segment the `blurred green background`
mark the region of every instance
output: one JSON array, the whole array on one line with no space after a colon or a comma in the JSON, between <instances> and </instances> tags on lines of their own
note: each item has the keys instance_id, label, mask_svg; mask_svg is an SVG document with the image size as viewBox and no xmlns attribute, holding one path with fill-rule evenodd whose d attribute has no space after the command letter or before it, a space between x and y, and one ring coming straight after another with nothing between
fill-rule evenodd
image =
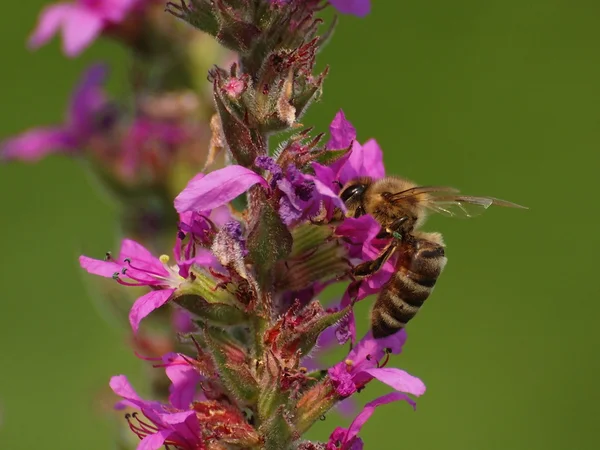
<instances>
[{"instance_id":1,"label":"blurred green background","mask_svg":"<svg viewBox=\"0 0 600 450\"><path fill-rule=\"evenodd\" d=\"M382 406L361 433L368 449L521 450L597 449L600 362L598 358L600 301L595 269L599 247L597 202L600 136L600 4L596 1L533 0L375 1L372 14L364 20L344 16L332 42L320 56L320 63L332 66L323 98L302 122L324 130L340 106L358 130L361 142L375 136L384 150L388 170L426 184L448 184L472 194L497 196L529 206L529 211L495 209L472 221L433 218L427 228L444 232L450 261L431 299L411 327L405 353L393 362L426 381L428 389L415 414L404 404ZM124 334L101 313L101 308L90 299L76 258L82 251L99 256L115 246L115 211L74 161L55 156L35 165L13 164L0 167L0 250L2 254L0 328L0 449L108 449L114 445L96 400L112 374L124 373L139 379L141 364L126 347ZM32 126L60 121L71 89L82 67L101 58L111 61L116 75L110 87L117 94L126 88L118 83L127 68L126 54L113 43L101 42L74 61L60 55L57 41L32 55L24 48L26 38L44 1L6 2L0 20L3 63L1 88L0 136L8 136ZM340 420L330 414L311 435L324 440ZM386 391L374 384L359 398L365 402ZM367 328L368 301L360 306L361 331Z\"/></svg>"}]
</instances>

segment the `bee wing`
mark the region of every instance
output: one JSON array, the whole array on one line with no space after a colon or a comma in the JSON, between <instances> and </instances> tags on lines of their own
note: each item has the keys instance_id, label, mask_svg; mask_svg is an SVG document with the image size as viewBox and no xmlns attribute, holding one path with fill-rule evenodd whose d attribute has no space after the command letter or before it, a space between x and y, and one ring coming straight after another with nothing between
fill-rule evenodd
<instances>
[{"instance_id":1,"label":"bee wing","mask_svg":"<svg viewBox=\"0 0 600 450\"><path fill-rule=\"evenodd\" d=\"M389 194L389 199L394 202L399 201L411 197L431 193L459 193L459 190L451 187L441 186L418 186L402 191Z\"/></svg>"},{"instance_id":2,"label":"bee wing","mask_svg":"<svg viewBox=\"0 0 600 450\"><path fill-rule=\"evenodd\" d=\"M492 205L523 209L527 209L526 207L507 201L491 197L483 197L456 195L430 195L429 199L423 204L428 210L450 217L468 218L475 217L479 215Z\"/></svg>"}]
</instances>

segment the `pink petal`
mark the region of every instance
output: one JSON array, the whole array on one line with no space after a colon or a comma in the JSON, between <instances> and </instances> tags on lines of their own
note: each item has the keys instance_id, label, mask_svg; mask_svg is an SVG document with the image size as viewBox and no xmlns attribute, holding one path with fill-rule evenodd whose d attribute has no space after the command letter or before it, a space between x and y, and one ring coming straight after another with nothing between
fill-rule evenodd
<instances>
[{"instance_id":1,"label":"pink petal","mask_svg":"<svg viewBox=\"0 0 600 450\"><path fill-rule=\"evenodd\" d=\"M330 130L331 138L327 145L327 149L334 149L338 150L347 148L356 137L356 131L352 124L345 118L344 112L341 109L336 115L330 125Z\"/></svg>"},{"instance_id":2,"label":"pink petal","mask_svg":"<svg viewBox=\"0 0 600 450\"><path fill-rule=\"evenodd\" d=\"M196 391L196 387L201 378L200 374L181 355L171 353L163 357L163 360L166 365L165 371L167 376L171 381L169 400L174 407L183 410L187 410L194 399Z\"/></svg>"},{"instance_id":3,"label":"pink petal","mask_svg":"<svg viewBox=\"0 0 600 450\"><path fill-rule=\"evenodd\" d=\"M104 25L104 21L96 12L85 7L74 7L70 13L64 18L63 35L63 50L67 56L73 57L76 56L92 43L100 34Z\"/></svg>"},{"instance_id":4,"label":"pink petal","mask_svg":"<svg viewBox=\"0 0 600 450\"><path fill-rule=\"evenodd\" d=\"M189 417L195 416L195 412L193 409L187 411L175 413L165 414L160 414L159 416L164 424L171 425L177 425L186 422ZM194 421L197 422L197 420Z\"/></svg>"},{"instance_id":5,"label":"pink petal","mask_svg":"<svg viewBox=\"0 0 600 450\"><path fill-rule=\"evenodd\" d=\"M354 141L346 164L342 168L339 175L339 179L344 185L351 179L364 176L369 176L368 169L365 165L365 160L362 146L356 141Z\"/></svg>"},{"instance_id":6,"label":"pink petal","mask_svg":"<svg viewBox=\"0 0 600 450\"><path fill-rule=\"evenodd\" d=\"M174 431L170 430L161 430L153 434L149 435L143 438L138 445L136 450L157 450L163 447L164 443Z\"/></svg>"},{"instance_id":7,"label":"pink petal","mask_svg":"<svg viewBox=\"0 0 600 450\"><path fill-rule=\"evenodd\" d=\"M120 273L123 266L111 261L107 261L99 260L87 257L82 255L79 259L80 266L84 269L89 273L105 277L110 278L116 273Z\"/></svg>"},{"instance_id":8,"label":"pink petal","mask_svg":"<svg viewBox=\"0 0 600 450\"><path fill-rule=\"evenodd\" d=\"M112 22L121 22L139 0L103 0L93 7L104 17Z\"/></svg>"},{"instance_id":9,"label":"pink petal","mask_svg":"<svg viewBox=\"0 0 600 450\"><path fill-rule=\"evenodd\" d=\"M36 49L45 44L54 36L63 22L70 14L75 7L73 4L63 3L59 3L45 7L40 14L38 23L35 29L29 38L28 42L29 48Z\"/></svg>"},{"instance_id":10,"label":"pink petal","mask_svg":"<svg viewBox=\"0 0 600 450\"><path fill-rule=\"evenodd\" d=\"M424 384L419 378L415 377L400 369L394 368L372 368L370 369L365 369L363 372L367 373L382 382L399 391L417 396L424 395L426 388Z\"/></svg>"},{"instance_id":11,"label":"pink petal","mask_svg":"<svg viewBox=\"0 0 600 450\"><path fill-rule=\"evenodd\" d=\"M128 258L131 262L131 265L138 269L152 271L167 276L169 275L162 262L143 246L135 241L130 239L123 239L119 253L119 261L123 261Z\"/></svg>"},{"instance_id":12,"label":"pink petal","mask_svg":"<svg viewBox=\"0 0 600 450\"><path fill-rule=\"evenodd\" d=\"M375 139L371 139L362 145L363 159L363 165L365 169L366 175L375 179L383 178L385 175L385 169L383 161L383 153L379 145Z\"/></svg>"},{"instance_id":13,"label":"pink petal","mask_svg":"<svg viewBox=\"0 0 600 450\"><path fill-rule=\"evenodd\" d=\"M142 401L138 394L131 385L125 375L112 376L109 384L114 393L120 397L129 400Z\"/></svg>"},{"instance_id":14,"label":"pink petal","mask_svg":"<svg viewBox=\"0 0 600 450\"><path fill-rule=\"evenodd\" d=\"M313 178L312 180L315 186L315 190L323 197L331 199L334 205L344 211L345 213L347 209L344 203L336 193L329 187L325 184L318 180Z\"/></svg>"},{"instance_id":15,"label":"pink petal","mask_svg":"<svg viewBox=\"0 0 600 450\"><path fill-rule=\"evenodd\" d=\"M359 17L363 17L369 14L371 7L370 0L330 0L330 3L340 12L344 14L351 14Z\"/></svg>"},{"instance_id":16,"label":"pink petal","mask_svg":"<svg viewBox=\"0 0 600 450\"><path fill-rule=\"evenodd\" d=\"M25 132L0 144L0 158L8 160L14 159L34 162L49 154L67 150L72 150L76 149L76 144L73 138L66 130L59 128L36 128Z\"/></svg>"},{"instance_id":17,"label":"pink petal","mask_svg":"<svg viewBox=\"0 0 600 450\"><path fill-rule=\"evenodd\" d=\"M259 183L264 187L268 188L267 182L261 176L249 169L238 165L231 165L224 168L211 172L203 177L196 177L190 181L186 187L175 199L175 208L180 213L191 210L198 211L202 211L211 210L227 203L248 190L252 186Z\"/></svg>"},{"instance_id":18,"label":"pink petal","mask_svg":"<svg viewBox=\"0 0 600 450\"><path fill-rule=\"evenodd\" d=\"M367 403L362 411L357 416L348 428L348 433L345 440L347 442L358 435L359 431L372 415L377 407L391 402L404 400L414 405L414 402L404 394L395 392L382 396L371 402Z\"/></svg>"},{"instance_id":19,"label":"pink petal","mask_svg":"<svg viewBox=\"0 0 600 450\"><path fill-rule=\"evenodd\" d=\"M173 289L152 291L137 299L132 308L129 315L129 320L135 334L137 333L141 320L151 313L151 312L165 304L169 299L175 290Z\"/></svg>"},{"instance_id":20,"label":"pink petal","mask_svg":"<svg viewBox=\"0 0 600 450\"><path fill-rule=\"evenodd\" d=\"M322 183L331 188L334 186L335 177L335 173L330 167L322 165L318 163L312 163L312 168L314 169L316 178L322 182Z\"/></svg>"}]
</instances>

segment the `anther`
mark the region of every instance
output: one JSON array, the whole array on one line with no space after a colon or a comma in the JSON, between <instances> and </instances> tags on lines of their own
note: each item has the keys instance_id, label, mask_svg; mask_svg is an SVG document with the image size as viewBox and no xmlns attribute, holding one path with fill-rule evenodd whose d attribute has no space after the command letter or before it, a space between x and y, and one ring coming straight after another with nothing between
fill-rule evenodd
<instances>
[{"instance_id":1,"label":"anther","mask_svg":"<svg viewBox=\"0 0 600 450\"><path fill-rule=\"evenodd\" d=\"M170 259L168 255L166 255L164 254L160 256L159 259L161 263L166 264L168 263Z\"/></svg>"},{"instance_id":2,"label":"anther","mask_svg":"<svg viewBox=\"0 0 600 450\"><path fill-rule=\"evenodd\" d=\"M129 258L125 258L124 261L125 263L130 264L131 264L131 259Z\"/></svg>"},{"instance_id":3,"label":"anther","mask_svg":"<svg viewBox=\"0 0 600 450\"><path fill-rule=\"evenodd\" d=\"M119 278L119 274L120 276L119 272L114 272L116 273L113 273L112 277L114 280L118 280Z\"/></svg>"},{"instance_id":4,"label":"anther","mask_svg":"<svg viewBox=\"0 0 600 450\"><path fill-rule=\"evenodd\" d=\"M324 421L326 420L326 416L325 415L321 415L319 418L319 420Z\"/></svg>"},{"instance_id":5,"label":"anther","mask_svg":"<svg viewBox=\"0 0 600 450\"><path fill-rule=\"evenodd\" d=\"M109 251L105 253L105 261L111 261L112 259L112 255L110 251Z\"/></svg>"}]
</instances>

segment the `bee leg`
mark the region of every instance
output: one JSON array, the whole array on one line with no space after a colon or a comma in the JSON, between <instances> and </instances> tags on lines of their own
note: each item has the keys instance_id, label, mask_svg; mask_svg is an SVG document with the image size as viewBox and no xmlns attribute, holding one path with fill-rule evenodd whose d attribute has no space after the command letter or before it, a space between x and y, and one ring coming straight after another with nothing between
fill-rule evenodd
<instances>
[{"instance_id":1,"label":"bee leg","mask_svg":"<svg viewBox=\"0 0 600 450\"><path fill-rule=\"evenodd\" d=\"M359 264L353 268L352 275L357 279L363 278L367 276L371 275L377 272L384 264L394 253L396 251L398 242L394 241L390 243L376 259Z\"/></svg>"},{"instance_id":2,"label":"bee leg","mask_svg":"<svg viewBox=\"0 0 600 450\"><path fill-rule=\"evenodd\" d=\"M409 219L407 215L395 220L390 226L386 228L382 228L381 232L375 238L382 239L389 238L391 237L401 241L402 237L402 233L407 231L407 227Z\"/></svg>"}]
</instances>

